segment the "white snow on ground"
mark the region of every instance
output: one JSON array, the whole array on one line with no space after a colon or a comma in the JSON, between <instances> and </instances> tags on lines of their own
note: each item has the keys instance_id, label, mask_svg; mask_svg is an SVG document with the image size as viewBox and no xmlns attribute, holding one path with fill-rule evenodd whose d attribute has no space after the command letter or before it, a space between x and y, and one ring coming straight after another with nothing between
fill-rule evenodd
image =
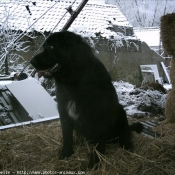
<instances>
[{"instance_id":1,"label":"white snow on ground","mask_svg":"<svg viewBox=\"0 0 175 175\"><path fill-rule=\"evenodd\" d=\"M163 85L165 89L169 90L172 89L172 84L165 84Z\"/></svg>"},{"instance_id":2,"label":"white snow on ground","mask_svg":"<svg viewBox=\"0 0 175 175\"><path fill-rule=\"evenodd\" d=\"M145 118L143 117L155 116L162 117L163 115L165 102L166 100L167 94L165 94L161 92L156 90L150 89L145 90L140 88L136 88L136 86L131 84L127 82L121 81L117 81L119 82L113 82L113 84L116 90L120 104L122 104L124 107L126 111L128 117ZM52 88L47 91L53 96L54 99L55 91L55 90L56 89Z\"/></svg>"},{"instance_id":3,"label":"white snow on ground","mask_svg":"<svg viewBox=\"0 0 175 175\"><path fill-rule=\"evenodd\" d=\"M115 88L118 95L119 101L124 107L126 111L128 117L145 117L153 115L162 115L164 108L165 103L167 94L165 94L159 91L150 89L146 90L139 88L137 88L133 85L126 82L121 81L117 82L113 82L113 84Z\"/></svg>"}]
</instances>

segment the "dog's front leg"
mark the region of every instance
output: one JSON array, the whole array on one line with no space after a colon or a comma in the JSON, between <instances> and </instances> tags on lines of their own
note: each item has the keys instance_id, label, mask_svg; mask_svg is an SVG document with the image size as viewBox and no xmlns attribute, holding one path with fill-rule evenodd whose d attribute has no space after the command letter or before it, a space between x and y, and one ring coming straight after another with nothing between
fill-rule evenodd
<instances>
[{"instance_id":1,"label":"dog's front leg","mask_svg":"<svg viewBox=\"0 0 175 175\"><path fill-rule=\"evenodd\" d=\"M62 127L63 142L62 153L61 151L60 159L63 159L69 157L74 153L73 148L73 121L66 115L62 115L60 114L61 127Z\"/></svg>"},{"instance_id":2,"label":"dog's front leg","mask_svg":"<svg viewBox=\"0 0 175 175\"><path fill-rule=\"evenodd\" d=\"M96 169L97 169L99 165L98 166L99 161L99 157L96 151L96 150L100 153L104 155L105 153L106 146L106 142L105 141L101 141L99 142L94 142L93 144L95 148L92 148L90 158L88 167L91 169L94 167Z\"/></svg>"}]
</instances>

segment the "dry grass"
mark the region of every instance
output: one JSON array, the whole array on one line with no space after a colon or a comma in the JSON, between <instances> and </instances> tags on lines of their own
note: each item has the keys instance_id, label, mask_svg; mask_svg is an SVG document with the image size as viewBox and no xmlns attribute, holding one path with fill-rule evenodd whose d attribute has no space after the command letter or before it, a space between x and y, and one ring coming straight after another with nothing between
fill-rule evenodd
<instances>
[{"instance_id":1,"label":"dry grass","mask_svg":"<svg viewBox=\"0 0 175 175\"><path fill-rule=\"evenodd\" d=\"M99 155L102 166L97 170L88 170L87 167L89 155L89 148L86 142L81 145L75 145L74 149L75 153L72 157L66 160L59 160L58 152L61 150L62 142L60 122L58 121L47 124L41 124L37 126L10 129L5 131L0 132L0 170L7 170L12 172L23 171L40 171L44 170L51 171L57 171L59 175L60 171L69 171L68 174L74 171L76 172L81 171L86 174L101 175L140 175L167 175L165 174L174 175L175 173L175 137L174 133L175 129L175 124L169 124L160 126L156 128L157 131L165 136L160 139L156 138L153 139L142 135L134 134L134 144L135 148L133 152L129 152L115 145L108 145L107 148L106 156Z\"/></svg>"}]
</instances>

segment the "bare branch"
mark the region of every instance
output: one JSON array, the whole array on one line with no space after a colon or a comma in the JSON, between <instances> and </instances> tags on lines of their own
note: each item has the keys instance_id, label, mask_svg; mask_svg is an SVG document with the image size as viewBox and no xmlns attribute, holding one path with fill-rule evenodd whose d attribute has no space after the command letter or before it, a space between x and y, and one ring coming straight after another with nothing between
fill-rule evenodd
<instances>
[{"instance_id":1,"label":"bare branch","mask_svg":"<svg viewBox=\"0 0 175 175\"><path fill-rule=\"evenodd\" d=\"M167 2L167 0L165 2L164 12L164 16L166 14Z\"/></svg>"},{"instance_id":2,"label":"bare branch","mask_svg":"<svg viewBox=\"0 0 175 175\"><path fill-rule=\"evenodd\" d=\"M10 67L11 69L11 64L13 64L17 66L15 67L20 67L16 64L20 58L21 61L24 61L24 59L19 53L24 52L28 52L30 48L30 44L29 46L30 41L36 38L35 32L34 31L29 33L30 32L22 32L21 34L21 30L16 27L12 26L14 25L10 23L10 19L12 18L15 13L15 10L11 11L9 7L8 7L6 3L2 4L1 3L2 10L0 18L0 71L4 70L4 65L7 74ZM14 5L17 6L19 5L17 1L14 1ZM25 14L21 14L27 20L28 20L26 15ZM44 34L42 33L41 33L44 37L45 38ZM28 21L28 25L30 26L30 24ZM14 52L18 51L18 53L18 54ZM25 40L27 39L28 37L28 40Z\"/></svg>"},{"instance_id":3,"label":"bare branch","mask_svg":"<svg viewBox=\"0 0 175 175\"><path fill-rule=\"evenodd\" d=\"M158 1L157 1L154 13L153 20L151 26L153 26L156 19L157 10L158 8L158 3L159 5Z\"/></svg>"}]
</instances>

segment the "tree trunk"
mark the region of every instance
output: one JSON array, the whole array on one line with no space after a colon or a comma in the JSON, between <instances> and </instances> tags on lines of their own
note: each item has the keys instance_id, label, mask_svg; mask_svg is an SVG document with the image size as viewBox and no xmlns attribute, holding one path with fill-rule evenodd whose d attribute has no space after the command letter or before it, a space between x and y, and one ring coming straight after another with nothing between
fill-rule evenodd
<instances>
[{"instance_id":1,"label":"tree trunk","mask_svg":"<svg viewBox=\"0 0 175 175\"><path fill-rule=\"evenodd\" d=\"M5 62L5 74L8 75L9 75L9 70L8 59L6 55Z\"/></svg>"}]
</instances>

